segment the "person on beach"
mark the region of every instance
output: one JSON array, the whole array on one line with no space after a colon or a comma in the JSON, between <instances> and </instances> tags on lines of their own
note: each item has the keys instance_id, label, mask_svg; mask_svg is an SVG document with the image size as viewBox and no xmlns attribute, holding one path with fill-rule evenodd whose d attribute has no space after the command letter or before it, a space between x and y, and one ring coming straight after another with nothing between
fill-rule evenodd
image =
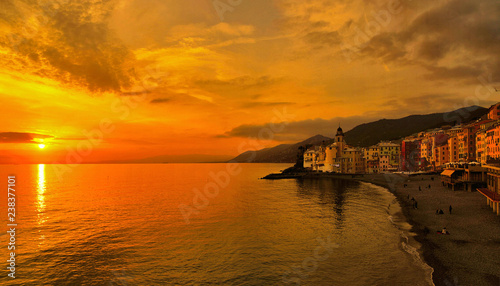
<instances>
[{"instance_id":1,"label":"person on beach","mask_svg":"<svg viewBox=\"0 0 500 286\"><path fill-rule=\"evenodd\" d=\"M447 234L448 233L446 227L444 227L441 232L443 234Z\"/></svg>"},{"instance_id":2,"label":"person on beach","mask_svg":"<svg viewBox=\"0 0 500 286\"><path fill-rule=\"evenodd\" d=\"M419 191L422 191L421 186L419 186Z\"/></svg>"},{"instance_id":3,"label":"person on beach","mask_svg":"<svg viewBox=\"0 0 500 286\"><path fill-rule=\"evenodd\" d=\"M453 213L452 212L452 207L450 204L449 209L449 214Z\"/></svg>"},{"instance_id":4,"label":"person on beach","mask_svg":"<svg viewBox=\"0 0 500 286\"><path fill-rule=\"evenodd\" d=\"M428 186L429 190L431 187L430 183Z\"/></svg>"}]
</instances>

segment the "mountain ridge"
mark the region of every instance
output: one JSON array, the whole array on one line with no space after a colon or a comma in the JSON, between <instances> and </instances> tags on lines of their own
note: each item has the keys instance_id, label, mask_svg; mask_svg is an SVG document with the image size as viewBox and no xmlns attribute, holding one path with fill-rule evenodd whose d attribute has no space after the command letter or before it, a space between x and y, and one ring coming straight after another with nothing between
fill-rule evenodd
<instances>
[{"instance_id":1,"label":"mountain ridge","mask_svg":"<svg viewBox=\"0 0 500 286\"><path fill-rule=\"evenodd\" d=\"M382 119L368 123L361 124L344 133L346 142L349 145L357 147L366 147L377 144L381 141L397 140L416 133L431 129L439 128L446 125L453 126L460 123L467 123L487 115L488 109L480 106L471 106L462 108L449 112L435 113L427 114L411 115L397 119ZM297 151L300 146L311 145L328 144L332 139L328 137L318 134L300 142L288 144L281 144L276 146L254 151L247 151L237 156L230 161L236 162L267 163L295 163L297 158ZM335 130L332 126L332 131Z\"/></svg>"}]
</instances>

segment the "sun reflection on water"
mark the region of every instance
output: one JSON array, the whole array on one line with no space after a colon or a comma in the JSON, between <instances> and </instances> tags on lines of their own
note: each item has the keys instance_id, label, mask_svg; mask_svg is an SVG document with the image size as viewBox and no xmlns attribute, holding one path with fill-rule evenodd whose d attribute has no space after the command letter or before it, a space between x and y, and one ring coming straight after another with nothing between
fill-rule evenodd
<instances>
[{"instance_id":1,"label":"sun reflection on water","mask_svg":"<svg viewBox=\"0 0 500 286\"><path fill-rule=\"evenodd\" d=\"M45 207L46 209L45 198L46 185L45 174L45 165L43 164L39 164L38 167L38 174L37 195L37 221L39 226L40 226L46 221L45 214Z\"/></svg>"}]
</instances>

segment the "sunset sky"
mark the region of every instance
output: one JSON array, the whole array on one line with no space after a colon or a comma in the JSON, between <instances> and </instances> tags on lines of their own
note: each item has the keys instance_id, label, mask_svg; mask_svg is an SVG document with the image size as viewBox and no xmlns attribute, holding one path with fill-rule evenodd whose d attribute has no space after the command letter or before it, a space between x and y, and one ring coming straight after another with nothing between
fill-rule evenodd
<instances>
[{"instance_id":1,"label":"sunset sky","mask_svg":"<svg viewBox=\"0 0 500 286\"><path fill-rule=\"evenodd\" d=\"M0 163L64 163L70 153L80 149L82 163L137 159L163 155L182 156L190 154L209 154L228 158L246 150L302 140L317 134L332 136L339 123L347 130L359 124L383 118L397 118L409 115L448 111L476 104L487 108L500 98L492 89L500 80L500 5L498 0L424 0L418 1L368 0L182 0L52 1L13 0L0 2ZM251 140L260 133L268 140ZM268 133L270 122L277 132ZM88 133L94 134L93 141L88 139Z\"/></svg>"}]
</instances>

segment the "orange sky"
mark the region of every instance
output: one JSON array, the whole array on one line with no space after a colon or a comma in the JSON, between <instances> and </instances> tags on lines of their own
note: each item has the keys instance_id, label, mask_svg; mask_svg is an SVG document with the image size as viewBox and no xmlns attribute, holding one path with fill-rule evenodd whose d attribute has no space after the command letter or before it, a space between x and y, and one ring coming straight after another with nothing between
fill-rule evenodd
<instances>
[{"instance_id":1,"label":"orange sky","mask_svg":"<svg viewBox=\"0 0 500 286\"><path fill-rule=\"evenodd\" d=\"M448 111L475 104L487 107L498 100L498 94L477 95L482 85L489 91L500 76L500 11L498 1L449 0L445 1L344 1L246 0L236 1L188 0L182 1L160 0L82 1L39 1L38 6L28 1L2 1L0 12L0 163L70 163L70 154L79 153L78 163L136 159L163 155L210 154L216 159L228 158L248 149L256 149L305 139L316 134L332 136L339 121L347 131L358 124L384 118L396 118L412 114ZM85 134L102 134L102 140L89 140ZM260 136L266 140L248 139ZM37 147L43 141L45 148Z\"/></svg>"}]
</instances>

